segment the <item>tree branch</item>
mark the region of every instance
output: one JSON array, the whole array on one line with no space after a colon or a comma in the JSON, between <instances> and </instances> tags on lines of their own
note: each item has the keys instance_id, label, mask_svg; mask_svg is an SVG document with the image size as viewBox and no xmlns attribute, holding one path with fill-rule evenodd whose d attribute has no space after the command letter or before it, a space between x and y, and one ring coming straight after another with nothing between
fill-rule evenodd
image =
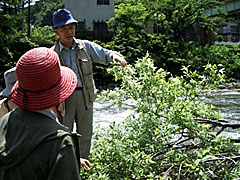
<instances>
[{"instance_id":1,"label":"tree branch","mask_svg":"<svg viewBox=\"0 0 240 180\"><path fill-rule=\"evenodd\" d=\"M240 156L236 156L234 157L230 157L216 158L211 159L203 160L204 163L207 163L215 161L224 161L229 160L235 163L237 162L234 162L240 159Z\"/></svg>"},{"instance_id":2,"label":"tree branch","mask_svg":"<svg viewBox=\"0 0 240 180\"><path fill-rule=\"evenodd\" d=\"M232 123L229 122L229 121L222 119L217 120L205 119L199 118L195 118L195 120L199 123L204 123L211 124L215 126L223 127L224 128L228 128L228 127L233 129L237 129L240 128L240 124Z\"/></svg>"}]
</instances>

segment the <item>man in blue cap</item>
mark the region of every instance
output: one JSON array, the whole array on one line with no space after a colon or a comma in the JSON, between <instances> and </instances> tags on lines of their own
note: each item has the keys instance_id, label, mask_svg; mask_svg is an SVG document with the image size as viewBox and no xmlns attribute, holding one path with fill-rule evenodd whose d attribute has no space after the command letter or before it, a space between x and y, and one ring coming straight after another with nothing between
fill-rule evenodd
<instances>
[{"instance_id":1,"label":"man in blue cap","mask_svg":"<svg viewBox=\"0 0 240 180\"><path fill-rule=\"evenodd\" d=\"M63 124L70 128L72 131L74 122L76 123L77 132L82 135L80 142L80 157L88 159L90 150L92 134L93 112L93 103L96 97L96 92L97 92L94 81L93 76L92 62L104 64L108 64L110 62L118 62L124 67L127 63L122 56L122 55L115 51L109 50L102 47L95 43L91 42L87 40L80 40L75 38L75 27L77 23L77 20L75 20L69 10L65 9L60 9L53 13L53 27L54 31L59 38L59 39L56 43L52 48L59 56L61 64L71 68L76 74L78 78L78 82L77 87L75 91L65 102L65 115L63 119Z\"/></svg>"}]
</instances>

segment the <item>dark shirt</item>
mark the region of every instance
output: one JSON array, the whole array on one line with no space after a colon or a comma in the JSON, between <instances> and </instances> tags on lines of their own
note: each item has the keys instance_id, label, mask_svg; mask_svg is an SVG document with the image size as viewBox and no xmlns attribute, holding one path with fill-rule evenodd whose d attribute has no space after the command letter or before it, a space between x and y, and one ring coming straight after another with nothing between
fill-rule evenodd
<instances>
[{"instance_id":1,"label":"dark shirt","mask_svg":"<svg viewBox=\"0 0 240 180\"><path fill-rule=\"evenodd\" d=\"M71 134L67 128L57 123L56 121L42 113L32 111L28 111L18 108L17 108L3 116L0 120L0 179L3 180L66 180L79 180L80 178L79 170L75 150L75 146Z\"/></svg>"}]
</instances>

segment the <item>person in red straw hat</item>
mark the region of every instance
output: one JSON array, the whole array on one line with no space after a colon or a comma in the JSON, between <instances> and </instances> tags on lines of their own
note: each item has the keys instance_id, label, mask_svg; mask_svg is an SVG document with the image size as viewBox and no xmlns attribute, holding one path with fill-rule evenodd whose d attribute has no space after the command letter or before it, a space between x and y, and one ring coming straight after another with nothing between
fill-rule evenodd
<instances>
[{"instance_id":1,"label":"person in red straw hat","mask_svg":"<svg viewBox=\"0 0 240 180\"><path fill-rule=\"evenodd\" d=\"M0 120L0 180L7 180L46 179L53 180L57 179L66 180L80 180L79 168L78 145L74 135L67 128L56 121L56 115L52 112L50 108L54 107L61 103L73 93L77 84L77 78L74 72L69 68L60 66L58 56L55 52L47 48L39 47L26 52L18 61L16 67L16 73L18 81L16 82L11 91L11 99L18 107L3 116Z\"/></svg>"}]
</instances>

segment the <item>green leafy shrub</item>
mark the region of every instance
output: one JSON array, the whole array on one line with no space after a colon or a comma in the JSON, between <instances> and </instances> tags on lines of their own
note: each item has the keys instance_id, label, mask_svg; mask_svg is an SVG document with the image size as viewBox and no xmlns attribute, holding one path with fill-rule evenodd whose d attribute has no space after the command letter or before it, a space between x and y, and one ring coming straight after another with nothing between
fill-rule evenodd
<instances>
[{"instance_id":1,"label":"green leafy shrub","mask_svg":"<svg viewBox=\"0 0 240 180\"><path fill-rule=\"evenodd\" d=\"M214 45L210 45L200 46L193 42L189 42L188 44L188 48L189 50L186 55L186 58L189 59L188 64L189 65L191 65L195 69L199 71L205 70L201 67L209 63L212 64L221 64L224 68L226 71L226 75L228 78L239 79L240 77L239 73L238 72L240 69L240 61L239 46L234 46L230 47L224 46Z\"/></svg>"},{"instance_id":2,"label":"green leafy shrub","mask_svg":"<svg viewBox=\"0 0 240 180\"><path fill-rule=\"evenodd\" d=\"M92 170L88 172L82 172L84 179L173 179L171 180L180 179L229 179L239 176L238 167L240 163L236 161L231 161L211 160L219 157L234 156L239 156L239 146L235 144L229 139L219 136L212 130L210 125L204 124L200 124L195 120L199 118L210 119L222 119L224 115L217 111L214 111L212 105L207 105L198 98L202 91L208 88L214 87L224 81L223 69L218 69L218 65L208 65L204 68L207 76L199 75L196 71L192 71L185 67L183 69L183 76L179 77L173 77L168 73L162 69L157 69L154 65L153 61L148 56L135 62L135 65L129 65L125 68L118 66L109 69L109 72L113 74L116 80L122 80L121 87L111 90L105 91L102 96L106 100L112 100L120 106L127 100L133 100L135 107L134 111L123 123L119 124L113 122L108 129L99 129L94 136L94 142L90 159L93 164Z\"/></svg>"},{"instance_id":3,"label":"green leafy shrub","mask_svg":"<svg viewBox=\"0 0 240 180\"><path fill-rule=\"evenodd\" d=\"M58 39L54 32L52 27L50 26L46 26L42 27L37 27L33 28L32 32L31 33L31 41L37 44L38 44L38 46L46 47L50 47L54 45L54 44L57 40Z\"/></svg>"}]
</instances>

